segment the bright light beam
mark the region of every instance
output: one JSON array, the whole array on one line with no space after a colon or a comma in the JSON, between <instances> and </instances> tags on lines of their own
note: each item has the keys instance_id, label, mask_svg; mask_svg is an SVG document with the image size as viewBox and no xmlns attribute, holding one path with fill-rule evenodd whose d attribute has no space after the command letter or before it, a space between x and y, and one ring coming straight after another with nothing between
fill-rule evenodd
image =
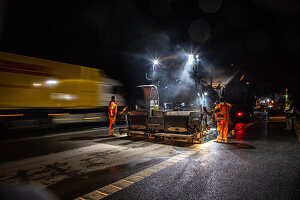
<instances>
[{"instance_id":1,"label":"bright light beam","mask_svg":"<svg viewBox=\"0 0 300 200\"><path fill-rule=\"evenodd\" d=\"M193 64L194 60L194 55L193 54L189 54L188 57L188 64Z\"/></svg>"},{"instance_id":2,"label":"bright light beam","mask_svg":"<svg viewBox=\"0 0 300 200\"><path fill-rule=\"evenodd\" d=\"M158 59L154 59L153 62L154 65L158 65L159 63Z\"/></svg>"}]
</instances>

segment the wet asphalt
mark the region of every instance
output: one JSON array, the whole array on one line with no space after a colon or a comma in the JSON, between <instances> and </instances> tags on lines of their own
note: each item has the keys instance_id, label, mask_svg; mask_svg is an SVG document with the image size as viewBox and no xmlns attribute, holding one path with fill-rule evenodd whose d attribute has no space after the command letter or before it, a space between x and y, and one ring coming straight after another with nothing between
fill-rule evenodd
<instances>
[{"instance_id":1,"label":"wet asphalt","mask_svg":"<svg viewBox=\"0 0 300 200\"><path fill-rule=\"evenodd\" d=\"M284 123L271 121L266 119L260 119L258 123L246 129L241 129L237 134L237 139L232 139L229 144L212 143L208 151L202 153L198 153L138 183L132 185L125 189L113 194L105 199L208 199L299 199L300 177L300 152L298 140L295 134L283 131L284 127Z\"/></svg>"},{"instance_id":2,"label":"wet asphalt","mask_svg":"<svg viewBox=\"0 0 300 200\"><path fill-rule=\"evenodd\" d=\"M224 199L300 199L300 150L298 138L294 132L284 131L285 125L283 120L277 120L261 115L248 127L243 124L239 124L239 128L234 139L230 139L228 144L209 142L207 149L196 153L191 156L113 194L104 199ZM160 141L152 141L147 139L111 138L106 136L106 130L95 129L87 131L47 137L34 137L30 139L23 139L1 140L1 163L12 161L19 161L23 159L86 147L96 144L110 144L116 146L130 146L130 148L140 148L153 145L160 145L174 148L169 154L140 158L117 165L84 173L70 173L67 178L45 188L60 199L73 199L126 177L163 161L190 148L190 145L179 143L167 143Z\"/></svg>"}]
</instances>

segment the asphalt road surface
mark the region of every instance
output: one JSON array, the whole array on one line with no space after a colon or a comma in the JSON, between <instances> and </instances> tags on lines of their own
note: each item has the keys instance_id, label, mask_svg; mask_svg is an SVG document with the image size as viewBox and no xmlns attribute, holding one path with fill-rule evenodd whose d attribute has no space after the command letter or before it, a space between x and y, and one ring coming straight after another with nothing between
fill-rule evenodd
<instances>
[{"instance_id":1,"label":"asphalt road surface","mask_svg":"<svg viewBox=\"0 0 300 200\"><path fill-rule=\"evenodd\" d=\"M249 124L238 124L238 130L235 139L231 139L228 144L221 144L210 141L204 144L189 144L177 142L174 143L148 139L133 139L123 135L109 138L107 128L103 127L89 128L82 130L68 131L57 133L48 133L19 138L7 138L1 140L0 181L6 184L1 187L0 195L15 196L20 193L24 199L24 191L31 184L35 193L38 187L52 194L48 199L158 199L300 199L300 155L299 140L296 133L285 131L284 118L261 116Z\"/></svg>"}]
</instances>

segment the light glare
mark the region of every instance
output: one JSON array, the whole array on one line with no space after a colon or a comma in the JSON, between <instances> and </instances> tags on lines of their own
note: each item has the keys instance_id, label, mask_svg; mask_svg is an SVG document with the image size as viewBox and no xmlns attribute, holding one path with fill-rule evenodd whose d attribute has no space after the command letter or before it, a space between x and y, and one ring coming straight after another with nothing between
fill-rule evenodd
<instances>
[{"instance_id":1,"label":"light glare","mask_svg":"<svg viewBox=\"0 0 300 200\"><path fill-rule=\"evenodd\" d=\"M56 80L49 80L44 83L48 84L46 85L53 86L58 84L58 81Z\"/></svg>"},{"instance_id":2,"label":"light glare","mask_svg":"<svg viewBox=\"0 0 300 200\"><path fill-rule=\"evenodd\" d=\"M191 53L188 57L188 64L193 64L194 60L194 55L192 54Z\"/></svg>"},{"instance_id":3,"label":"light glare","mask_svg":"<svg viewBox=\"0 0 300 200\"><path fill-rule=\"evenodd\" d=\"M159 63L159 62L156 58L154 61L153 59L153 64L156 65L160 64Z\"/></svg>"},{"instance_id":4,"label":"light glare","mask_svg":"<svg viewBox=\"0 0 300 200\"><path fill-rule=\"evenodd\" d=\"M39 87L43 85L40 83L33 83L34 88L35 87Z\"/></svg>"}]
</instances>

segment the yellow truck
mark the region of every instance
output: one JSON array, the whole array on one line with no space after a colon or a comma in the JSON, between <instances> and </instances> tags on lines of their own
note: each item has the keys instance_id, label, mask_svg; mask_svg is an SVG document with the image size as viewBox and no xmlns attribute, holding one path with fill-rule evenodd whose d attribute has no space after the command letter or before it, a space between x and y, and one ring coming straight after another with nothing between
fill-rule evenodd
<instances>
[{"instance_id":1,"label":"yellow truck","mask_svg":"<svg viewBox=\"0 0 300 200\"><path fill-rule=\"evenodd\" d=\"M44 124L82 122L89 122L106 121L106 108L108 104L109 98L113 93L124 105L124 98L119 94L114 94L115 87L121 87L120 83L107 77L101 70L87 67L69 64L53 61L14 54L4 52L0 52L0 122L6 126L16 128L19 126L21 128L28 127L41 126Z\"/></svg>"}]
</instances>

